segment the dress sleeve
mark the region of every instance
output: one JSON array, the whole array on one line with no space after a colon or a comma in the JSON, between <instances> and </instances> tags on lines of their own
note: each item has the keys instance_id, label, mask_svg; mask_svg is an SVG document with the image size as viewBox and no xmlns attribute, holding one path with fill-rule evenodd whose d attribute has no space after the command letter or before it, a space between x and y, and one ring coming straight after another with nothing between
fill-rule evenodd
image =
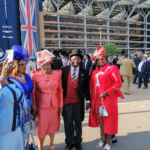
<instances>
[{"instance_id":1,"label":"dress sleeve","mask_svg":"<svg viewBox=\"0 0 150 150\"><path fill-rule=\"evenodd\" d=\"M107 90L106 89L106 94L107 92L108 96L110 96L115 93L116 93L118 97L124 98L123 94L122 93L120 90L121 86L122 88L122 83L120 73L117 67L118 66L112 66L111 75L112 82L115 84L110 88Z\"/></svg>"},{"instance_id":2,"label":"dress sleeve","mask_svg":"<svg viewBox=\"0 0 150 150\"><path fill-rule=\"evenodd\" d=\"M61 71L60 82L59 88L60 92L59 91L60 99L60 103L59 107L63 107L63 94L62 81L62 73Z\"/></svg>"},{"instance_id":3,"label":"dress sleeve","mask_svg":"<svg viewBox=\"0 0 150 150\"><path fill-rule=\"evenodd\" d=\"M34 88L32 94L33 103L35 111L37 111L36 102L36 80L34 80L34 76L33 74L31 78L33 83Z\"/></svg>"}]
</instances>

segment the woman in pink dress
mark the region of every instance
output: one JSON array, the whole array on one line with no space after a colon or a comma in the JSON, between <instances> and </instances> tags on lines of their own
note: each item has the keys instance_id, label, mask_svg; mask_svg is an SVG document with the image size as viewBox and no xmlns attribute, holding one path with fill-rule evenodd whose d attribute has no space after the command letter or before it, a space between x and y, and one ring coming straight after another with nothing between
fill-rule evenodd
<instances>
[{"instance_id":1,"label":"woman in pink dress","mask_svg":"<svg viewBox=\"0 0 150 150\"><path fill-rule=\"evenodd\" d=\"M55 133L59 130L60 126L60 113L62 112L63 104L63 99L62 80L61 81L62 72L59 70L51 71L51 57L48 57L50 52L49 53L46 49L45 51L39 52L37 54L37 63L40 68L40 71L36 71L32 73L32 79L34 86L33 96L35 109L37 112L38 129L37 131L39 142L39 146L40 150L44 150L43 149L44 140L47 134L50 138L50 144L49 146L50 150L55 150L55 147L53 142Z\"/></svg>"},{"instance_id":2,"label":"woman in pink dress","mask_svg":"<svg viewBox=\"0 0 150 150\"><path fill-rule=\"evenodd\" d=\"M111 148L111 139L112 135L117 134L118 130L118 97L124 98L123 97L122 93L120 90L122 83L120 76L119 69L115 66L109 66L107 62L107 57L105 53L105 49L101 46L97 48L97 49L93 56L95 57L97 67L96 68L92 73L92 75L90 81L91 104L90 116L89 117L89 126L92 127L100 127L101 132L102 136L102 139L97 145L98 148L104 146L104 143L106 143L104 150L110 150ZM109 116L105 117L99 115L99 109L102 105L103 103L105 107L108 114L108 115Z\"/></svg>"}]
</instances>

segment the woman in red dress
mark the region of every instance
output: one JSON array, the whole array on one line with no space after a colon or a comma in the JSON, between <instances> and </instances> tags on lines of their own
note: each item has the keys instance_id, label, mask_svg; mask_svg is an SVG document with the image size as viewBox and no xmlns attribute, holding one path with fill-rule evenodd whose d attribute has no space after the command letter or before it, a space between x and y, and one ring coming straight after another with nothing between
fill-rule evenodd
<instances>
[{"instance_id":1,"label":"woman in red dress","mask_svg":"<svg viewBox=\"0 0 150 150\"><path fill-rule=\"evenodd\" d=\"M111 145L112 143L111 138L113 134L117 134L118 130L118 97L124 98L122 93L120 90L122 83L120 76L119 69L115 66L109 66L107 62L107 57L105 53L105 49L101 46L97 48L97 49L92 58L96 60L95 62L97 66L95 70L93 72L91 76L90 83L91 103L91 107L89 119L89 126L92 127L100 127L101 132L102 136L102 139L97 145L98 148L104 146L104 143L106 143L104 150L109 150L111 149ZM109 116L105 117L99 115L99 109L101 105L102 107L102 100L103 98L103 103L105 107L108 114L108 115Z\"/></svg>"}]
</instances>

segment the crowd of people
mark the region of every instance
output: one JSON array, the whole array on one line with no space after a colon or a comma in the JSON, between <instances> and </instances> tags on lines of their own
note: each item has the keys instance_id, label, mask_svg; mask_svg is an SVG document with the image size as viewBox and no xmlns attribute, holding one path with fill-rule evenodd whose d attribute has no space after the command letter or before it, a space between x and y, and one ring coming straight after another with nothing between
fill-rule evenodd
<instances>
[{"instance_id":1,"label":"crowd of people","mask_svg":"<svg viewBox=\"0 0 150 150\"><path fill-rule=\"evenodd\" d=\"M5 53L1 49L0 54L0 128L1 126L0 135L0 150L22 150L27 147L26 141L28 136L36 123L37 127L37 133L39 150L43 150L43 146L46 135L50 136L49 147L50 150L55 150L54 138L56 133L60 128L60 117L62 113L64 123L65 141L66 145L65 150L70 150L75 146L77 150L82 150L82 122L84 119L85 110L90 110L88 127L99 127L101 140L96 145L97 148L104 147L104 150L110 150L113 143L117 142L115 136L118 131L118 97L125 98L120 90L122 86L122 80L124 81L126 88L125 94L130 94L130 84L133 73L133 71L135 76L133 82L136 83L136 79L138 76L138 88L140 88L143 81L144 85L144 89L148 88L147 81L148 83L148 75L150 66L145 53L142 57L140 53L133 58L129 59L127 54L113 58L106 55L105 50L102 46L98 47L91 58L87 53L83 58L82 52L77 49L73 50L68 59L67 57L62 56L59 58L47 50L40 51L36 53L36 57L30 57L25 52L23 47L17 45L13 46L14 52L14 56L13 61L9 62Z\"/></svg>"}]
</instances>

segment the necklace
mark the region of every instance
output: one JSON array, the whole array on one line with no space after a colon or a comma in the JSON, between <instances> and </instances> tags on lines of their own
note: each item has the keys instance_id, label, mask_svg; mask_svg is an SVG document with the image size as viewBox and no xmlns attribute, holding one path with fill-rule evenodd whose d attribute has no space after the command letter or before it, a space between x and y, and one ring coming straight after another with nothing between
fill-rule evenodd
<instances>
[{"instance_id":1,"label":"necklace","mask_svg":"<svg viewBox=\"0 0 150 150\"><path fill-rule=\"evenodd\" d=\"M22 77L20 77L16 76L16 78L22 81L24 80L24 76L22 74Z\"/></svg>"}]
</instances>

